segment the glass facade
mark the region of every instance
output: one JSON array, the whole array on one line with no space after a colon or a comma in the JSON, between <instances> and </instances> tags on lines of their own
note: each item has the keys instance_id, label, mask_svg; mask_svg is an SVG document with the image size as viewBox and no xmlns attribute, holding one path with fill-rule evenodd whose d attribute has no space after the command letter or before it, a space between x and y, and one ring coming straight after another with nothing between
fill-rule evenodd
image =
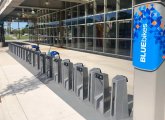
<instances>
[{"instance_id":1,"label":"glass facade","mask_svg":"<svg viewBox=\"0 0 165 120\"><path fill-rule=\"evenodd\" d=\"M47 41L55 46L63 46L63 47L86 51L96 52L104 54L109 55L131 58L132 44L132 6L133 5L132 0L95 0L95 1L83 4L66 5L66 9L56 12L50 13L48 18L47 13L46 15L42 15L37 19L38 23L37 27L39 36L38 39L41 41ZM140 4L139 0L136 1ZM43 10L39 11L40 12Z\"/></svg>"}]
</instances>

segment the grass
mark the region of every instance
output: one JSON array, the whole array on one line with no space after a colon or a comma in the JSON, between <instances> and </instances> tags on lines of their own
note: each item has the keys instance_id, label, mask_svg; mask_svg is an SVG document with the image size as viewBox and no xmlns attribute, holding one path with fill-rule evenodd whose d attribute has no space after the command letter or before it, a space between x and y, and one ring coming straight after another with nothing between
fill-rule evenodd
<instances>
[{"instance_id":1,"label":"grass","mask_svg":"<svg viewBox=\"0 0 165 120\"><path fill-rule=\"evenodd\" d=\"M29 39L29 36L20 36L20 39ZM19 39L19 36L17 36L17 39Z\"/></svg>"},{"instance_id":2,"label":"grass","mask_svg":"<svg viewBox=\"0 0 165 120\"><path fill-rule=\"evenodd\" d=\"M14 38L10 37L12 36L6 35L5 36L5 40L14 40Z\"/></svg>"}]
</instances>

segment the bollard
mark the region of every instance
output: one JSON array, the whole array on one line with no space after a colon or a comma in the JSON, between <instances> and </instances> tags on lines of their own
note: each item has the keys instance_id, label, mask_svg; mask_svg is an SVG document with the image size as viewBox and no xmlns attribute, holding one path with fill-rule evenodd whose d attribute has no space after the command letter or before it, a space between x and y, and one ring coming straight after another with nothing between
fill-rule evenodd
<instances>
[{"instance_id":1,"label":"bollard","mask_svg":"<svg viewBox=\"0 0 165 120\"><path fill-rule=\"evenodd\" d=\"M66 60L62 60L61 65L61 69L62 79L62 83L65 89L68 90L73 89L71 90L75 89L73 87L73 63L69 61L71 60L68 59L64 59Z\"/></svg>"},{"instance_id":2,"label":"bollard","mask_svg":"<svg viewBox=\"0 0 165 120\"><path fill-rule=\"evenodd\" d=\"M94 92L94 103L95 109L100 111L102 114L109 110L110 106L110 94L109 85L108 74L102 73L96 73L95 76L94 85L95 83L94 87L95 85Z\"/></svg>"},{"instance_id":3,"label":"bollard","mask_svg":"<svg viewBox=\"0 0 165 120\"><path fill-rule=\"evenodd\" d=\"M52 70L53 66L53 60L51 56L46 56L46 73L48 78L52 78L52 74L53 74Z\"/></svg>"},{"instance_id":4,"label":"bollard","mask_svg":"<svg viewBox=\"0 0 165 120\"><path fill-rule=\"evenodd\" d=\"M94 82L95 78L95 74L97 73L101 73L101 69L99 68L94 68L90 70L89 73L89 78L88 83L89 81L88 86L88 98L90 102L90 103L94 104L94 94L95 84L95 80Z\"/></svg>"},{"instance_id":5,"label":"bollard","mask_svg":"<svg viewBox=\"0 0 165 120\"><path fill-rule=\"evenodd\" d=\"M61 61L63 60L59 59L54 59L53 62L53 73L54 79L56 83L62 83L62 79L61 81L62 78L61 73Z\"/></svg>"},{"instance_id":6,"label":"bollard","mask_svg":"<svg viewBox=\"0 0 165 120\"><path fill-rule=\"evenodd\" d=\"M46 62L45 64L46 60L46 53L41 53L40 56L40 64L39 62L40 66L41 73L45 74L46 72L45 66Z\"/></svg>"},{"instance_id":7,"label":"bollard","mask_svg":"<svg viewBox=\"0 0 165 120\"><path fill-rule=\"evenodd\" d=\"M88 96L88 71L87 67L84 67L82 63L76 63L78 64L74 64L74 90L76 94L76 96L80 97L81 100L83 100L87 98Z\"/></svg>"},{"instance_id":8,"label":"bollard","mask_svg":"<svg viewBox=\"0 0 165 120\"><path fill-rule=\"evenodd\" d=\"M35 58L35 52L32 48L31 51L31 63L33 64L31 64L34 68L35 66L35 61L36 63Z\"/></svg>"},{"instance_id":9,"label":"bollard","mask_svg":"<svg viewBox=\"0 0 165 120\"><path fill-rule=\"evenodd\" d=\"M36 70L39 70L40 68L40 52L35 51L35 54L34 52L35 58L34 56L35 60L35 66L34 66Z\"/></svg>"},{"instance_id":10,"label":"bollard","mask_svg":"<svg viewBox=\"0 0 165 120\"><path fill-rule=\"evenodd\" d=\"M121 75L118 75L114 77L112 81L112 88L111 99L112 97L111 103L110 114L110 118L113 120L118 120L127 119L129 117L128 104L127 86L127 83L128 81L126 77Z\"/></svg>"}]
</instances>

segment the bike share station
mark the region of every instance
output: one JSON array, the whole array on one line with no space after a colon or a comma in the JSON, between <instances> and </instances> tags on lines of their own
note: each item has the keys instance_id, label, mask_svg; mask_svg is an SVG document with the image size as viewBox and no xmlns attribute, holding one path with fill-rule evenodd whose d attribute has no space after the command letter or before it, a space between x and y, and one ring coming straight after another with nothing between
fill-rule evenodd
<instances>
[{"instance_id":1,"label":"bike share station","mask_svg":"<svg viewBox=\"0 0 165 120\"><path fill-rule=\"evenodd\" d=\"M37 71L42 75L46 75L45 79L51 78L54 82L54 86L58 86L61 92L66 92L65 96L69 95L69 100L76 104L75 98L78 98L79 104L83 101L83 105L78 105L83 109L88 106L90 110L86 109L86 114L90 113L90 120L154 120L164 120L165 96L165 81L163 76L165 73L165 65L164 61L165 57L165 20L162 20L165 18L164 7L164 3L156 1L158 2L150 2L141 4L134 6L134 30L133 53L134 77L134 100L129 100L129 96L127 92L127 84L128 80L126 76L120 75L116 75L112 80L112 86L109 86L109 81L108 74L102 72L100 68L93 66L94 68L90 70L82 63L78 63L74 64L68 59L62 60L58 52L53 51L47 54L45 53L37 52L31 49L11 43L9 45L9 49L12 54L18 58L19 54L24 54L20 55L23 61ZM70 93L75 96L70 97ZM89 110L95 111L94 114Z\"/></svg>"},{"instance_id":2,"label":"bike share station","mask_svg":"<svg viewBox=\"0 0 165 120\"><path fill-rule=\"evenodd\" d=\"M164 63L165 55L165 5L164 3L159 1L154 1L156 2L150 2L141 4L134 7L134 29L133 62L134 67L135 65L134 74L134 101L133 116L133 120L165 120L164 116L165 112L165 76L164 78L165 72L165 61Z\"/></svg>"}]
</instances>

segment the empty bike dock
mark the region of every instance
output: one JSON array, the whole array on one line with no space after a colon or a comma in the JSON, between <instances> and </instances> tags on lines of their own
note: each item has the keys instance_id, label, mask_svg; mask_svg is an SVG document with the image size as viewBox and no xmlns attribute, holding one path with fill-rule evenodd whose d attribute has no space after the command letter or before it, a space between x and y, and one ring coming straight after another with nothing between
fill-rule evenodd
<instances>
[{"instance_id":1,"label":"empty bike dock","mask_svg":"<svg viewBox=\"0 0 165 120\"><path fill-rule=\"evenodd\" d=\"M109 85L109 81L108 74L102 72L100 68L94 67L93 69L89 70L88 69L83 63L78 63L74 64L68 59L57 58L49 55L45 53L35 51L34 49L29 48L19 45L12 43L9 44L9 52L17 58L27 63L31 68L32 69L41 76L44 76L44 79L50 79L54 80L56 85L62 87L64 91L66 91L70 92L79 98L80 101L84 101L86 103L90 104L96 112L98 112L104 116L105 116L105 119L116 120L128 120L132 119L132 101L128 101L127 86L127 81L128 81L127 77L121 75L117 75L113 78L111 88Z\"/></svg>"}]
</instances>

